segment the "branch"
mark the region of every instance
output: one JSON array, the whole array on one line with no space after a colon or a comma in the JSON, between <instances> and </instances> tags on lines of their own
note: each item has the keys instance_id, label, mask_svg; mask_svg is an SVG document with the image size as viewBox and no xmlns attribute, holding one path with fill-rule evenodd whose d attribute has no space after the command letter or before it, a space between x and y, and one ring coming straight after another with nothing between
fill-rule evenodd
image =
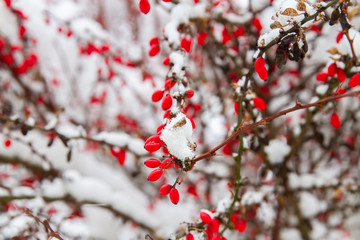
<instances>
[{"instance_id":1,"label":"branch","mask_svg":"<svg viewBox=\"0 0 360 240\"><path fill-rule=\"evenodd\" d=\"M271 121L287 114L298 110L305 109L318 106L324 103L346 97L357 97L360 95L360 91L352 92L340 95L332 95L328 97L324 98L313 103L303 104L297 101L295 106L271 115L262 119L261 120L251 124L240 127L221 143L217 146L205 153L200 155L191 161L195 163L203 159L214 156L218 150L235 139L238 135L247 131L253 129L262 125L265 125Z\"/></svg>"},{"instance_id":2,"label":"branch","mask_svg":"<svg viewBox=\"0 0 360 240\"><path fill-rule=\"evenodd\" d=\"M334 0L332 1L326 5L318 9L315 14L311 15L306 17L299 23L295 25L286 31L282 32L279 36L274 39L265 46L261 48L259 48L260 50L258 56L260 56L270 48L276 44L285 36L290 33L297 31L298 28L308 22L314 19L324 11L328 8L334 5L340 1L338 0Z\"/></svg>"}]
</instances>

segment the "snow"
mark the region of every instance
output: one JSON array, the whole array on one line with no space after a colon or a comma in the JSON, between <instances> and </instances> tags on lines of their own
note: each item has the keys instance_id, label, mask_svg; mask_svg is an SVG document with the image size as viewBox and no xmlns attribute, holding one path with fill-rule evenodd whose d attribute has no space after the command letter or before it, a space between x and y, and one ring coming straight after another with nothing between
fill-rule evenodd
<instances>
[{"instance_id":1,"label":"snow","mask_svg":"<svg viewBox=\"0 0 360 240\"><path fill-rule=\"evenodd\" d=\"M282 163L286 155L290 152L291 148L287 144L285 141L278 139L274 139L269 142L269 145L264 148L265 152L266 153L271 164L277 164Z\"/></svg>"},{"instance_id":2,"label":"snow","mask_svg":"<svg viewBox=\"0 0 360 240\"><path fill-rule=\"evenodd\" d=\"M326 208L326 203L322 202L312 194L310 192L304 191L300 193L300 201L299 205L302 212L303 217L308 218L312 217L319 213L320 212L325 210Z\"/></svg>"},{"instance_id":3,"label":"snow","mask_svg":"<svg viewBox=\"0 0 360 240\"><path fill-rule=\"evenodd\" d=\"M193 159L195 155L194 151L191 148L193 131L191 121L182 113L178 113L176 117L170 120L170 123L167 124L160 135L160 139L165 142L167 148L170 153L179 159L183 161L186 159Z\"/></svg>"}]
</instances>

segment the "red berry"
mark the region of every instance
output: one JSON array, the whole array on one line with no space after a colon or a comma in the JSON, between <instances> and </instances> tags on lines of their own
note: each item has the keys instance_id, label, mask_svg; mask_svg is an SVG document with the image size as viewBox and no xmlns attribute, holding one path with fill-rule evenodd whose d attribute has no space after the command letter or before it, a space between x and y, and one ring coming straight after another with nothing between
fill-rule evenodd
<instances>
[{"instance_id":1,"label":"red berry","mask_svg":"<svg viewBox=\"0 0 360 240\"><path fill-rule=\"evenodd\" d=\"M341 31L337 34L336 41L338 43L339 43L343 37L343 32Z\"/></svg>"},{"instance_id":2,"label":"red berry","mask_svg":"<svg viewBox=\"0 0 360 240\"><path fill-rule=\"evenodd\" d=\"M200 217L203 223L208 224L212 221L212 217L207 213L203 211L200 212Z\"/></svg>"},{"instance_id":3,"label":"red berry","mask_svg":"<svg viewBox=\"0 0 360 240\"><path fill-rule=\"evenodd\" d=\"M165 126L165 124L160 124L162 125L159 125L156 131L158 135L161 135L161 133L163 129Z\"/></svg>"},{"instance_id":4,"label":"red berry","mask_svg":"<svg viewBox=\"0 0 360 240\"><path fill-rule=\"evenodd\" d=\"M243 219L240 219L237 224L236 229L241 233L245 232L247 227L247 221Z\"/></svg>"},{"instance_id":5,"label":"red berry","mask_svg":"<svg viewBox=\"0 0 360 240\"><path fill-rule=\"evenodd\" d=\"M194 95L194 91L192 89L188 89L186 92L186 97L188 98L192 98Z\"/></svg>"},{"instance_id":6,"label":"red berry","mask_svg":"<svg viewBox=\"0 0 360 240\"><path fill-rule=\"evenodd\" d=\"M163 2L170 2L172 0L163 0Z\"/></svg>"},{"instance_id":7,"label":"red berry","mask_svg":"<svg viewBox=\"0 0 360 240\"><path fill-rule=\"evenodd\" d=\"M155 168L159 167L161 163L160 160L152 158L145 160L144 164L145 164L146 167L151 168Z\"/></svg>"},{"instance_id":8,"label":"red berry","mask_svg":"<svg viewBox=\"0 0 360 240\"><path fill-rule=\"evenodd\" d=\"M190 38L183 37L181 40L181 44L180 42L181 48L183 48L186 52L190 52L191 51L192 43L192 39Z\"/></svg>"},{"instance_id":9,"label":"red berry","mask_svg":"<svg viewBox=\"0 0 360 240\"><path fill-rule=\"evenodd\" d=\"M170 158L165 158L167 159L163 160L159 167L162 169L168 169L172 167L173 165L172 159Z\"/></svg>"},{"instance_id":10,"label":"red berry","mask_svg":"<svg viewBox=\"0 0 360 240\"><path fill-rule=\"evenodd\" d=\"M146 145L152 142L155 143L160 143L161 141L160 137L157 135L152 135L154 136L150 136L145 142L144 145Z\"/></svg>"},{"instance_id":11,"label":"red berry","mask_svg":"<svg viewBox=\"0 0 360 240\"><path fill-rule=\"evenodd\" d=\"M340 82L344 82L346 79L346 75L345 71L341 68L337 68L336 74L337 72L337 77Z\"/></svg>"},{"instance_id":12,"label":"red berry","mask_svg":"<svg viewBox=\"0 0 360 240\"><path fill-rule=\"evenodd\" d=\"M159 191L161 195L167 195L169 194L171 189L172 189L172 186L169 184L165 184L161 187L160 187Z\"/></svg>"},{"instance_id":13,"label":"red berry","mask_svg":"<svg viewBox=\"0 0 360 240\"><path fill-rule=\"evenodd\" d=\"M260 57L256 59L254 64L254 68L257 73L261 73L264 72L264 68L266 71L265 64L265 59L261 57Z\"/></svg>"},{"instance_id":14,"label":"red berry","mask_svg":"<svg viewBox=\"0 0 360 240\"><path fill-rule=\"evenodd\" d=\"M165 93L161 90L155 90L152 95L152 100L153 102L157 102L161 100L164 94Z\"/></svg>"},{"instance_id":15,"label":"red berry","mask_svg":"<svg viewBox=\"0 0 360 240\"><path fill-rule=\"evenodd\" d=\"M245 35L245 31L243 27L241 26L239 26L233 33L235 37L240 37Z\"/></svg>"},{"instance_id":16,"label":"red berry","mask_svg":"<svg viewBox=\"0 0 360 240\"><path fill-rule=\"evenodd\" d=\"M11 6L11 0L4 0L7 7L10 8Z\"/></svg>"},{"instance_id":17,"label":"red berry","mask_svg":"<svg viewBox=\"0 0 360 240\"><path fill-rule=\"evenodd\" d=\"M177 189L176 188L172 188L170 191L169 196L172 203L176 205L179 201L179 193Z\"/></svg>"},{"instance_id":18,"label":"red berry","mask_svg":"<svg viewBox=\"0 0 360 240\"><path fill-rule=\"evenodd\" d=\"M159 53L160 49L159 45L152 45L148 53L150 57L154 57L155 56Z\"/></svg>"},{"instance_id":19,"label":"red berry","mask_svg":"<svg viewBox=\"0 0 360 240\"><path fill-rule=\"evenodd\" d=\"M189 232L186 236L186 240L194 240L194 236L190 233Z\"/></svg>"},{"instance_id":20,"label":"red berry","mask_svg":"<svg viewBox=\"0 0 360 240\"><path fill-rule=\"evenodd\" d=\"M332 124L333 128L337 129L340 128L341 124L341 121L337 113L333 113L330 118L331 126Z\"/></svg>"},{"instance_id":21,"label":"red berry","mask_svg":"<svg viewBox=\"0 0 360 240\"><path fill-rule=\"evenodd\" d=\"M25 26L21 25L19 28L19 37L22 38L25 36L26 30Z\"/></svg>"},{"instance_id":22,"label":"red berry","mask_svg":"<svg viewBox=\"0 0 360 240\"><path fill-rule=\"evenodd\" d=\"M150 39L149 44L150 46L155 45L159 45L159 41L158 37L152 37L154 38Z\"/></svg>"},{"instance_id":23,"label":"red berry","mask_svg":"<svg viewBox=\"0 0 360 240\"><path fill-rule=\"evenodd\" d=\"M150 2L149 4L148 0L140 0L139 4L139 8L142 13L147 14L150 10Z\"/></svg>"},{"instance_id":24,"label":"red berry","mask_svg":"<svg viewBox=\"0 0 360 240\"><path fill-rule=\"evenodd\" d=\"M120 166L123 166L126 159L126 151L124 149L120 149L120 150L117 155L117 159Z\"/></svg>"},{"instance_id":25,"label":"red berry","mask_svg":"<svg viewBox=\"0 0 360 240\"><path fill-rule=\"evenodd\" d=\"M170 95L166 95L168 96L165 96L162 102L162 106L161 104L163 110L169 110L167 109L171 108L172 104L172 97Z\"/></svg>"},{"instance_id":26,"label":"red berry","mask_svg":"<svg viewBox=\"0 0 360 240\"><path fill-rule=\"evenodd\" d=\"M199 32L198 36L197 37L197 44L200 45L204 45L207 37L207 33L205 32Z\"/></svg>"},{"instance_id":27,"label":"red berry","mask_svg":"<svg viewBox=\"0 0 360 240\"><path fill-rule=\"evenodd\" d=\"M164 119L169 118L170 119L173 117L169 114L171 114L171 110L169 110L165 112L163 117Z\"/></svg>"},{"instance_id":28,"label":"red berry","mask_svg":"<svg viewBox=\"0 0 360 240\"><path fill-rule=\"evenodd\" d=\"M236 114L238 114L238 109L239 105L237 101L235 101L234 104L234 109Z\"/></svg>"},{"instance_id":29,"label":"red berry","mask_svg":"<svg viewBox=\"0 0 360 240\"><path fill-rule=\"evenodd\" d=\"M176 83L176 81L174 81L170 78L166 80L164 84L164 88L167 89L169 89L173 87Z\"/></svg>"},{"instance_id":30,"label":"red berry","mask_svg":"<svg viewBox=\"0 0 360 240\"><path fill-rule=\"evenodd\" d=\"M337 67L336 63L333 63L329 65L328 68L328 74L329 76L333 76L335 75L337 71Z\"/></svg>"},{"instance_id":31,"label":"red berry","mask_svg":"<svg viewBox=\"0 0 360 240\"><path fill-rule=\"evenodd\" d=\"M144 146L144 148L149 152L154 152L160 149L161 148L161 144L157 143L149 143Z\"/></svg>"},{"instance_id":32,"label":"red berry","mask_svg":"<svg viewBox=\"0 0 360 240\"><path fill-rule=\"evenodd\" d=\"M259 73L258 74L260 78L261 79L265 81L268 77L268 73L265 67L264 68L263 72Z\"/></svg>"},{"instance_id":33,"label":"red berry","mask_svg":"<svg viewBox=\"0 0 360 240\"><path fill-rule=\"evenodd\" d=\"M163 65L167 66L170 65L170 59L171 58L167 57L163 60Z\"/></svg>"},{"instance_id":34,"label":"red berry","mask_svg":"<svg viewBox=\"0 0 360 240\"><path fill-rule=\"evenodd\" d=\"M194 122L193 118L189 117L187 117L190 121L192 125L193 130L196 126L195 121Z\"/></svg>"},{"instance_id":35,"label":"red berry","mask_svg":"<svg viewBox=\"0 0 360 240\"><path fill-rule=\"evenodd\" d=\"M350 78L349 83L349 87L352 88L353 88L359 85L360 83L360 73L357 73L355 74Z\"/></svg>"},{"instance_id":36,"label":"red berry","mask_svg":"<svg viewBox=\"0 0 360 240\"><path fill-rule=\"evenodd\" d=\"M253 20L252 25L257 29L258 33L260 33L263 27L262 26L261 22L259 18L255 17Z\"/></svg>"},{"instance_id":37,"label":"red berry","mask_svg":"<svg viewBox=\"0 0 360 240\"><path fill-rule=\"evenodd\" d=\"M161 178L162 174L163 174L163 170L161 169L156 169L152 171L148 176L148 180L152 182L156 181Z\"/></svg>"},{"instance_id":38,"label":"red berry","mask_svg":"<svg viewBox=\"0 0 360 240\"><path fill-rule=\"evenodd\" d=\"M4 142L4 146L7 148L11 146L12 143L10 139L6 139Z\"/></svg>"},{"instance_id":39,"label":"red berry","mask_svg":"<svg viewBox=\"0 0 360 240\"><path fill-rule=\"evenodd\" d=\"M327 81L329 76L328 73L324 72L321 72L316 75L316 80L321 82L325 82Z\"/></svg>"},{"instance_id":40,"label":"red berry","mask_svg":"<svg viewBox=\"0 0 360 240\"><path fill-rule=\"evenodd\" d=\"M267 107L267 106L264 100L258 97L255 97L253 100L253 101L255 108L259 109L260 111L264 111Z\"/></svg>"}]
</instances>

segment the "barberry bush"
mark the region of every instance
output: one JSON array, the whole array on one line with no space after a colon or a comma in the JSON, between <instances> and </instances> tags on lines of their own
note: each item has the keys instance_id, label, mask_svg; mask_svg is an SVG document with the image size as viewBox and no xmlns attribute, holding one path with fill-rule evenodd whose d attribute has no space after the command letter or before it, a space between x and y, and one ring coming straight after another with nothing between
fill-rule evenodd
<instances>
[{"instance_id":1,"label":"barberry bush","mask_svg":"<svg viewBox=\"0 0 360 240\"><path fill-rule=\"evenodd\" d=\"M360 237L360 39L359 0L136 0L128 1L102 0L0 0L0 239L118 239L229 240L234 239L313 240L334 239L354 240Z\"/></svg>"}]
</instances>

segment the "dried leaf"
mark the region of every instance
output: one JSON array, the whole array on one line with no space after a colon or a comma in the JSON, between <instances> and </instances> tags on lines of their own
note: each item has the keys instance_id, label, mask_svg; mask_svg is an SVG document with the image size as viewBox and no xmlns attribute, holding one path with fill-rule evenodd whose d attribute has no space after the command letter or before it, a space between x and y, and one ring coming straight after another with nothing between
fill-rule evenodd
<instances>
[{"instance_id":1,"label":"dried leaf","mask_svg":"<svg viewBox=\"0 0 360 240\"><path fill-rule=\"evenodd\" d=\"M304 2L300 1L299 1L297 5L297 10L302 11L306 11L306 4Z\"/></svg>"},{"instance_id":2,"label":"dried leaf","mask_svg":"<svg viewBox=\"0 0 360 240\"><path fill-rule=\"evenodd\" d=\"M338 54L341 55L341 52L335 47L332 47L326 51L332 55Z\"/></svg>"},{"instance_id":3,"label":"dried leaf","mask_svg":"<svg viewBox=\"0 0 360 240\"><path fill-rule=\"evenodd\" d=\"M270 27L272 29L274 29L283 27L279 21L276 21L272 23L271 22Z\"/></svg>"},{"instance_id":4,"label":"dried leaf","mask_svg":"<svg viewBox=\"0 0 360 240\"><path fill-rule=\"evenodd\" d=\"M233 89L237 89L239 86L239 85L235 83L231 83L230 85Z\"/></svg>"},{"instance_id":5,"label":"dried leaf","mask_svg":"<svg viewBox=\"0 0 360 240\"><path fill-rule=\"evenodd\" d=\"M176 128L184 126L186 123L186 119L184 116L180 121L175 124L174 124L173 128Z\"/></svg>"},{"instance_id":6,"label":"dried leaf","mask_svg":"<svg viewBox=\"0 0 360 240\"><path fill-rule=\"evenodd\" d=\"M291 8L287 8L280 14L288 16L298 16L300 15L295 9Z\"/></svg>"}]
</instances>

